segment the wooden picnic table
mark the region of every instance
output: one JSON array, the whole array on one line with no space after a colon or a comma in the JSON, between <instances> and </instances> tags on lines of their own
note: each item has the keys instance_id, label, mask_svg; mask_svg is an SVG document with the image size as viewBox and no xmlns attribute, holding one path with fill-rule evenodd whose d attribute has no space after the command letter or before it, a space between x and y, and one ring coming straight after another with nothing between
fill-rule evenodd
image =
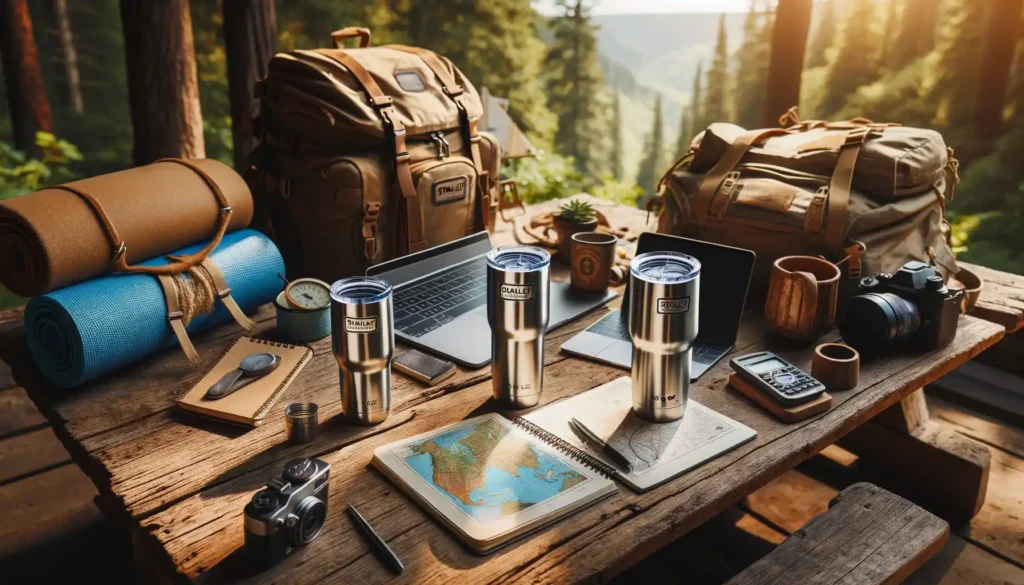
<instances>
[{"instance_id":1,"label":"wooden picnic table","mask_svg":"<svg viewBox=\"0 0 1024 585\"><path fill-rule=\"evenodd\" d=\"M30 362L20 330L0 337L0 353L74 458L96 484L104 512L131 529L140 563L181 581L265 583L449 583L603 581L699 525L944 374L965 363L1004 336L1004 326L965 315L952 345L923 355L894 355L864 364L858 388L836 393L832 410L796 424L784 424L725 386L731 369L724 359L691 387L691 398L757 430L757 438L647 493L633 494L628 488L488 557L474 556L369 464L376 447L494 409L488 369L460 370L456 376L430 389L403 376L395 376L391 415L376 427L347 427L334 419L340 410L338 372L328 338L312 344L315 355L261 427L246 431L187 417L173 408L173 399L196 382L204 370L192 367L180 351L170 350L75 391L59 391L46 384ZM332 465L329 513L322 536L265 574L250 574L242 557L244 504L265 482L279 474L285 461L302 456L318 456ZM604 309L553 331L546 341L542 406L624 376L629 372L561 354L558 346L605 314ZM771 349L805 370L810 370L811 347L795 346L768 336L758 306L748 306L734 351L741 353ZM346 503L355 503L404 561L407 571L396 579L376 560L343 511ZM313 444L286 444L283 420L284 405L302 399L320 404L321 432ZM225 326L195 339L204 367L211 366L240 333L236 326ZM643 211L609 204L602 208L616 222L641 231L647 218ZM261 332L273 327L273 308L264 306L254 315ZM496 245L512 241L511 227L503 224L492 237ZM834 332L821 341L838 338Z\"/></svg>"}]
</instances>

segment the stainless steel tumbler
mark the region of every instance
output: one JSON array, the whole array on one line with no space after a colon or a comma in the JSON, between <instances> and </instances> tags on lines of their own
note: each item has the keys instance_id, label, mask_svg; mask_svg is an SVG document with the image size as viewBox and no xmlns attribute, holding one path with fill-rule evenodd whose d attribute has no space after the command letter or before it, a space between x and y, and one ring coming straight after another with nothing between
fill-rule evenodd
<instances>
[{"instance_id":1,"label":"stainless steel tumbler","mask_svg":"<svg viewBox=\"0 0 1024 585\"><path fill-rule=\"evenodd\" d=\"M671 252L654 252L640 255L632 260L630 270L630 285L629 329L634 344L631 377L633 399L633 410L639 417L652 422L666 422L683 418L689 389L692 345L698 333L699 287L701 266L698 260L688 255Z\"/></svg>"},{"instance_id":2,"label":"stainless steel tumbler","mask_svg":"<svg viewBox=\"0 0 1024 585\"><path fill-rule=\"evenodd\" d=\"M487 255L488 318L492 334L492 386L494 398L503 406L511 408L526 408L534 406L539 402L543 383L543 343L549 319L549 276L550 254L542 248L514 245L495 248Z\"/></svg>"},{"instance_id":3,"label":"stainless steel tumbler","mask_svg":"<svg viewBox=\"0 0 1024 585\"><path fill-rule=\"evenodd\" d=\"M333 351L340 369L341 393L343 417L348 422L363 425L377 424L385 420L389 413L391 397L391 362L394 356L392 284L384 280L368 277L351 277L334 282L331 289L332 302L331 315Z\"/></svg>"}]
</instances>

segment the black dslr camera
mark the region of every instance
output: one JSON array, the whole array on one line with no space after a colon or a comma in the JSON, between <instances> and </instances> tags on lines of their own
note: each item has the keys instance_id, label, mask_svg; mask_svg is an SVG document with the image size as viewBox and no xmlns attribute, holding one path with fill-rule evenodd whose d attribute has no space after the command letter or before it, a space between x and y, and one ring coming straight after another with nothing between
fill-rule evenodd
<instances>
[{"instance_id":1,"label":"black dslr camera","mask_svg":"<svg viewBox=\"0 0 1024 585\"><path fill-rule=\"evenodd\" d=\"M877 354L890 349L905 349L913 351L927 351L945 346L954 339L964 300L964 291L946 288L942 277L935 268L918 261L910 261L894 274L881 274L861 279L858 294L849 300L838 328L845 342L864 354Z\"/></svg>"},{"instance_id":2,"label":"black dslr camera","mask_svg":"<svg viewBox=\"0 0 1024 585\"><path fill-rule=\"evenodd\" d=\"M296 548L308 544L320 534L327 514L328 485L330 466L322 460L301 458L289 461L286 465L281 477L271 480L266 487L255 494L244 510L245 550L256 570L261 571L273 567Z\"/></svg>"}]
</instances>

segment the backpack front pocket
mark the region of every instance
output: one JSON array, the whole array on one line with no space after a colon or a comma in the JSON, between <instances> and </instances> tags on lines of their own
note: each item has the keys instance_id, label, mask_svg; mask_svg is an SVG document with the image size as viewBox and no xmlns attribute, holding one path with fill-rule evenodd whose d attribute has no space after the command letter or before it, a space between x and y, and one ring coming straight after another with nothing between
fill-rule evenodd
<instances>
[{"instance_id":1,"label":"backpack front pocket","mask_svg":"<svg viewBox=\"0 0 1024 585\"><path fill-rule=\"evenodd\" d=\"M412 165L411 169L424 219L424 225L431 227L424 235L428 245L432 246L454 240L473 232L474 228L474 205L476 197L478 175L475 167L470 159L460 156L454 156L442 159L433 159L419 162Z\"/></svg>"}]
</instances>

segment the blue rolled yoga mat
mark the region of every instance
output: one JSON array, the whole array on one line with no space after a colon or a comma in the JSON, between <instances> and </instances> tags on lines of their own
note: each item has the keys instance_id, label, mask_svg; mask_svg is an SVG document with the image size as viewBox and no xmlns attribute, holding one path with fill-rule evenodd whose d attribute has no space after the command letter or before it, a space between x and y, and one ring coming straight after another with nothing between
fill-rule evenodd
<instances>
[{"instance_id":1,"label":"blue rolled yoga mat","mask_svg":"<svg viewBox=\"0 0 1024 585\"><path fill-rule=\"evenodd\" d=\"M72 388L142 359L156 351L178 345L167 318L167 306L160 283L155 276L142 274L110 274L53 291L32 299L26 307L25 320L27 343L34 361L48 380L61 387ZM273 300L283 287L279 275L284 274L283 259L272 241L256 230L241 230L226 235L209 257L221 270L236 302L247 313ZM214 312L194 317L186 329L190 335L230 321L231 317L225 306L217 299ZM172 255L187 255L202 249L206 241L177 251ZM142 263L146 265L160 265L168 262L164 256Z\"/></svg>"}]
</instances>

